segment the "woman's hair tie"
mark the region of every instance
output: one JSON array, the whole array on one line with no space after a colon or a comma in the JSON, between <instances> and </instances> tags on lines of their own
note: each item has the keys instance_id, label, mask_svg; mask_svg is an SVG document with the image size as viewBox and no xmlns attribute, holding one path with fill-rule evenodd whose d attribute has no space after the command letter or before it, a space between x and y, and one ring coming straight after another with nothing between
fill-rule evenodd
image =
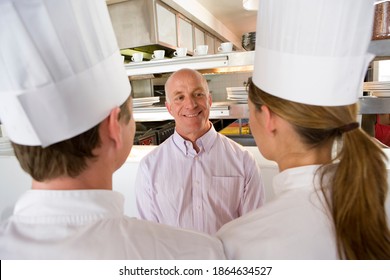
<instances>
[{"instance_id":1,"label":"woman's hair tie","mask_svg":"<svg viewBox=\"0 0 390 280\"><path fill-rule=\"evenodd\" d=\"M354 123L350 123L337 128L337 130L341 133L343 133L351 131L359 127L359 123L357 122L352 122Z\"/></svg>"}]
</instances>

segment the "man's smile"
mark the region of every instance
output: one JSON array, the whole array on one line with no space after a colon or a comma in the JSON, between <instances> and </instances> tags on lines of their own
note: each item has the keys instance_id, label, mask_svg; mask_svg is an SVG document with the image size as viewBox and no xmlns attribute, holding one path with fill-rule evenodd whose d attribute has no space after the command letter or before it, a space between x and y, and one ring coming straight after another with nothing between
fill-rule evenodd
<instances>
[{"instance_id":1,"label":"man's smile","mask_svg":"<svg viewBox=\"0 0 390 280\"><path fill-rule=\"evenodd\" d=\"M183 114L184 117L190 118L197 117L202 111L199 112L191 114Z\"/></svg>"}]
</instances>

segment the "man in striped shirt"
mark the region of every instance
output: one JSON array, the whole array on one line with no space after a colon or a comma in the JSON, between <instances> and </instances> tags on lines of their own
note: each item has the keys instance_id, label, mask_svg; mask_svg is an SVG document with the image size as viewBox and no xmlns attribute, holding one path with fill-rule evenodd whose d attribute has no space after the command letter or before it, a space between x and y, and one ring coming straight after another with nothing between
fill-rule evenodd
<instances>
[{"instance_id":1,"label":"man in striped shirt","mask_svg":"<svg viewBox=\"0 0 390 280\"><path fill-rule=\"evenodd\" d=\"M175 120L175 131L173 135L144 157L140 163L135 185L138 211L141 218L180 227L201 231L206 233L213 234L224 224L263 205L265 199L263 185L258 166L253 156L240 145L216 131L209 119L209 115L212 102L206 79L199 72L189 69L181 69L170 76L165 85L166 97L166 107Z\"/></svg>"}]
</instances>

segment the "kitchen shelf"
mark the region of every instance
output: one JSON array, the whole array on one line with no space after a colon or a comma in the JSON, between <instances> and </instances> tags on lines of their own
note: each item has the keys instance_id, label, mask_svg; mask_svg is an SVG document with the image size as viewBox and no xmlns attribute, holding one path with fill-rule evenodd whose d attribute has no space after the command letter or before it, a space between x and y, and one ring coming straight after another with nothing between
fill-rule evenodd
<instances>
[{"instance_id":1,"label":"kitchen shelf","mask_svg":"<svg viewBox=\"0 0 390 280\"><path fill-rule=\"evenodd\" d=\"M138 62L132 62L124 65L128 76L132 76L167 73L173 72L183 68L189 68L199 70L203 70L207 69L212 73L252 71L253 70L254 56L254 51L247 51L243 52L234 52L200 56L196 56L181 58L170 58L159 60L154 60Z\"/></svg>"},{"instance_id":2,"label":"kitchen shelf","mask_svg":"<svg viewBox=\"0 0 390 280\"><path fill-rule=\"evenodd\" d=\"M382 97L369 96L365 97L361 97L359 100L359 105L360 103L359 110L359 114L390 114L390 97Z\"/></svg>"},{"instance_id":3,"label":"kitchen shelf","mask_svg":"<svg viewBox=\"0 0 390 280\"><path fill-rule=\"evenodd\" d=\"M216 73L253 71L254 57L255 51L246 51L240 52L221 53L212 55L196 56L188 56L184 58L168 58L161 60L154 60L138 62L131 62L125 65L126 72L128 76L134 76L152 74L170 73L178 70L182 68L189 68L199 70L210 70L207 72ZM376 55L376 59L380 59L386 57L390 57L390 39L386 40L379 40L371 41L369 48L369 51Z\"/></svg>"},{"instance_id":4,"label":"kitchen shelf","mask_svg":"<svg viewBox=\"0 0 390 280\"><path fill-rule=\"evenodd\" d=\"M195 69L203 73L218 73L253 71L254 55L255 51L246 51L244 52L235 52L210 55L168 59L147 61L125 64L125 68L128 76L135 77L144 75L170 73L183 68L188 68ZM242 119L249 118L248 104L238 104L234 102L227 101L225 102L214 102L210 114L210 119ZM361 97L359 101L359 114L373 114L390 113L390 98ZM165 107L152 107L148 110L134 110L134 114L135 120L141 122L156 121L173 120L173 118L166 109ZM374 40L370 47L376 55L389 55L389 48L381 51L382 47L390 44L390 40L381 40L381 42Z\"/></svg>"},{"instance_id":5,"label":"kitchen shelf","mask_svg":"<svg viewBox=\"0 0 390 280\"><path fill-rule=\"evenodd\" d=\"M369 52L370 52L376 55L375 60L377 60L390 59L390 39L386 39L382 40L372 40L370 43L369 48Z\"/></svg>"}]
</instances>

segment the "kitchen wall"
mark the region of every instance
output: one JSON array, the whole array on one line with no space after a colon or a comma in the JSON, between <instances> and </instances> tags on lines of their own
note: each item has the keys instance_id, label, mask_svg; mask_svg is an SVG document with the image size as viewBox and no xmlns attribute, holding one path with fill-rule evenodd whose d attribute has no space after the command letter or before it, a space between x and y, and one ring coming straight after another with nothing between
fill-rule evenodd
<instances>
[{"instance_id":1,"label":"kitchen wall","mask_svg":"<svg viewBox=\"0 0 390 280\"><path fill-rule=\"evenodd\" d=\"M226 87L241 87L245 86L246 82L247 82L248 78L252 76L252 72L244 72L240 73L217 74L208 75L204 75L208 81L210 91L212 92L213 102L226 101L227 95L226 91Z\"/></svg>"}]
</instances>

